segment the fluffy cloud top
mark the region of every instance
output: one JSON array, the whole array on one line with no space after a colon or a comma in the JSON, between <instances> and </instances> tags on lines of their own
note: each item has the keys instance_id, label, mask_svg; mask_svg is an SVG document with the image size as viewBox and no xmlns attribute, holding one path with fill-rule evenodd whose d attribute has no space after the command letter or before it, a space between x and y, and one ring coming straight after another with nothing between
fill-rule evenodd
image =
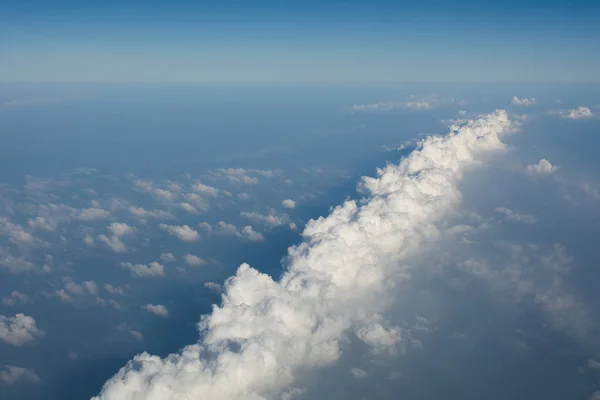
<instances>
[{"instance_id":1,"label":"fluffy cloud top","mask_svg":"<svg viewBox=\"0 0 600 400\"><path fill-rule=\"evenodd\" d=\"M512 104L517 105L524 106L528 106L535 105L536 103L536 99L534 98L522 98L520 99L516 96L514 96L512 100Z\"/></svg>"},{"instance_id":2,"label":"fluffy cloud top","mask_svg":"<svg viewBox=\"0 0 600 400\"><path fill-rule=\"evenodd\" d=\"M170 315L169 314L167 308L163 305L157 304L159 305L147 304L143 306L142 307L142 308L149 312L161 317L166 318Z\"/></svg>"},{"instance_id":3,"label":"fluffy cloud top","mask_svg":"<svg viewBox=\"0 0 600 400\"><path fill-rule=\"evenodd\" d=\"M296 207L296 203L294 200L290 199L286 199L282 201L282 206L286 208L293 209Z\"/></svg>"},{"instance_id":4,"label":"fluffy cloud top","mask_svg":"<svg viewBox=\"0 0 600 400\"><path fill-rule=\"evenodd\" d=\"M288 269L278 282L245 264L226 282L221 306L215 306L212 313L201 320L202 341L164 359L144 353L137 356L106 383L97 399L143 398L150 400L171 400L183 398L253 399L278 398L278 394L293 382L295 372L334 363L340 356L340 343L350 331L361 332L368 344L376 347L395 342L394 328L386 328L375 316L384 309L386 283L405 265L402 261L419 250L421 241L438 236L434 223L444 217L460 200L458 184L466 168L473 166L486 152L504 148L499 136L512 126L505 112L499 111L454 130L447 137L430 137L398 165L389 165L378 171L378 178L363 178L362 188L371 194L364 202L348 201L333 210L328 217L310 221L305 228L303 243L290 249Z\"/></svg>"},{"instance_id":5,"label":"fluffy cloud top","mask_svg":"<svg viewBox=\"0 0 600 400\"><path fill-rule=\"evenodd\" d=\"M531 173L540 174L550 174L556 171L559 167L552 165L549 161L545 159L541 159L537 164L528 165L526 168L527 172Z\"/></svg>"},{"instance_id":6,"label":"fluffy cloud top","mask_svg":"<svg viewBox=\"0 0 600 400\"><path fill-rule=\"evenodd\" d=\"M160 228L166 231L170 234L179 238L180 240L190 242L195 241L199 241L200 237L197 231L187 225L179 226L174 225L160 224Z\"/></svg>"},{"instance_id":7,"label":"fluffy cloud top","mask_svg":"<svg viewBox=\"0 0 600 400\"><path fill-rule=\"evenodd\" d=\"M16 346L20 346L35 339L44 335L43 331L37 328L34 318L19 313L12 317L7 317L0 314L0 340L2 340L9 344Z\"/></svg>"}]
</instances>

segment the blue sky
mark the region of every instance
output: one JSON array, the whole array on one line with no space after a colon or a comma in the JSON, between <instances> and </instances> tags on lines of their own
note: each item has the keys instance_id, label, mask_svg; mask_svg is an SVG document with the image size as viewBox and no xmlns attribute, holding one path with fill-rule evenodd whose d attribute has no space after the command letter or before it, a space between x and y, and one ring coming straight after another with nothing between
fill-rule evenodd
<instances>
[{"instance_id":1,"label":"blue sky","mask_svg":"<svg viewBox=\"0 0 600 400\"><path fill-rule=\"evenodd\" d=\"M33 1L4 1L0 18L0 81L109 82L340 82L474 81L599 82L600 56L592 50L600 40L600 4L590 1L461 2L331 1L276 2L118 1L84 2L66 0L49 2Z\"/></svg>"}]
</instances>

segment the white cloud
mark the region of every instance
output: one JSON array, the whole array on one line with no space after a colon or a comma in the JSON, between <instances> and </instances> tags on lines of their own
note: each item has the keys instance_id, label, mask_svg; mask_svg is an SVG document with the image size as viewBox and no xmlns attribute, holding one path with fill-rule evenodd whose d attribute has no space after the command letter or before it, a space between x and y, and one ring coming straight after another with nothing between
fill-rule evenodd
<instances>
[{"instance_id":1,"label":"white cloud","mask_svg":"<svg viewBox=\"0 0 600 400\"><path fill-rule=\"evenodd\" d=\"M402 261L419 251L423 240L438 237L434 223L446 216L460 201L458 184L465 170L473 166L489 151L504 148L498 136L512 127L506 113L499 111L462 127L445 137L430 137L398 165L389 165L378 171L378 178L363 178L362 190L371 194L364 202L348 201L333 210L328 217L310 221L304 231L304 242L289 249L287 270L278 282L243 263L234 276L227 280L221 306L215 306L212 313L201 320L202 340L165 359L145 353L139 355L106 383L98 399L106 400L138 397L150 400L183 398L255 399L276 398L293 380L297 371L317 368L336 362L340 356L340 343L349 332L361 327L383 309L386 299L382 295L390 280L407 266ZM236 344L237 350L229 350Z\"/></svg>"},{"instance_id":2,"label":"white cloud","mask_svg":"<svg viewBox=\"0 0 600 400\"><path fill-rule=\"evenodd\" d=\"M109 218L110 214L108 211L101 208L91 207L91 208L76 210L75 209L73 217L76 219L81 220L87 222L95 221Z\"/></svg>"},{"instance_id":3,"label":"white cloud","mask_svg":"<svg viewBox=\"0 0 600 400\"><path fill-rule=\"evenodd\" d=\"M281 202L282 206L286 208L293 209L296 207L296 203L294 200L290 199L286 199Z\"/></svg>"},{"instance_id":4,"label":"white cloud","mask_svg":"<svg viewBox=\"0 0 600 400\"><path fill-rule=\"evenodd\" d=\"M103 234L101 234L97 236L98 240L104 243L111 249L115 252L120 253L128 252L126 251L128 250L126 246L117 235L113 235L109 237Z\"/></svg>"},{"instance_id":5,"label":"white cloud","mask_svg":"<svg viewBox=\"0 0 600 400\"><path fill-rule=\"evenodd\" d=\"M133 264L130 262L124 262L119 265L129 270L133 276L140 277L159 277L164 276L164 266L157 262L152 262L148 265L142 264Z\"/></svg>"},{"instance_id":6,"label":"white cloud","mask_svg":"<svg viewBox=\"0 0 600 400\"><path fill-rule=\"evenodd\" d=\"M3 315L0 315L0 340L2 340L9 344L16 346L20 346L44 335L43 331L37 328L34 318L19 313L12 317L7 317Z\"/></svg>"},{"instance_id":7,"label":"white cloud","mask_svg":"<svg viewBox=\"0 0 600 400\"><path fill-rule=\"evenodd\" d=\"M287 215L280 216L276 216L273 209L270 214L266 215L254 212L241 212L240 215L245 218L253 222L258 223L264 224L270 227L277 227L289 222L289 216Z\"/></svg>"},{"instance_id":8,"label":"white cloud","mask_svg":"<svg viewBox=\"0 0 600 400\"><path fill-rule=\"evenodd\" d=\"M197 231L187 225L179 226L163 224L160 224L160 228L166 231L171 235L178 237L180 240L190 242L195 241L199 241L200 237Z\"/></svg>"},{"instance_id":9,"label":"white cloud","mask_svg":"<svg viewBox=\"0 0 600 400\"><path fill-rule=\"evenodd\" d=\"M31 302L30 298L26 295L16 290L13 290L10 295L2 298L2 304L8 306L14 306L18 304L24 304L31 303Z\"/></svg>"},{"instance_id":10,"label":"white cloud","mask_svg":"<svg viewBox=\"0 0 600 400\"><path fill-rule=\"evenodd\" d=\"M559 169L559 167L552 165L549 161L545 159L541 159L537 164L528 165L526 168L527 172L531 173L540 174L550 174L554 172Z\"/></svg>"},{"instance_id":11,"label":"white cloud","mask_svg":"<svg viewBox=\"0 0 600 400\"><path fill-rule=\"evenodd\" d=\"M39 383L40 379L34 371L30 369L8 365L4 365L3 369L0 372L0 384L7 386L10 386L20 382L35 383Z\"/></svg>"},{"instance_id":12,"label":"white cloud","mask_svg":"<svg viewBox=\"0 0 600 400\"><path fill-rule=\"evenodd\" d=\"M24 229L21 225L10 222L6 218L0 217L0 234L6 235L12 243L19 244L32 244L35 239L32 234L24 230Z\"/></svg>"},{"instance_id":13,"label":"white cloud","mask_svg":"<svg viewBox=\"0 0 600 400\"><path fill-rule=\"evenodd\" d=\"M147 210L141 207L129 206L128 211L133 215L140 218L164 219L174 219L173 215L163 210L155 209L151 210Z\"/></svg>"},{"instance_id":14,"label":"white cloud","mask_svg":"<svg viewBox=\"0 0 600 400\"><path fill-rule=\"evenodd\" d=\"M522 98L520 99L516 96L514 96L512 100L512 104L514 105L527 106L531 106L536 104L536 99L534 98Z\"/></svg>"},{"instance_id":15,"label":"white cloud","mask_svg":"<svg viewBox=\"0 0 600 400\"><path fill-rule=\"evenodd\" d=\"M142 307L142 308L149 312L161 317L166 318L170 315L169 314L167 308L163 305L157 304L159 305L147 304L143 306Z\"/></svg>"},{"instance_id":16,"label":"white cloud","mask_svg":"<svg viewBox=\"0 0 600 400\"><path fill-rule=\"evenodd\" d=\"M205 232L209 235L212 233L212 228L210 224L206 222L201 222L197 224L198 228Z\"/></svg>"},{"instance_id":17,"label":"white cloud","mask_svg":"<svg viewBox=\"0 0 600 400\"><path fill-rule=\"evenodd\" d=\"M264 237L261 233L257 232L250 226L246 226L239 231L235 225L225 223L224 221L220 221L217 225L216 232L219 235L230 236L234 236L238 237L252 241L264 241Z\"/></svg>"},{"instance_id":18,"label":"white cloud","mask_svg":"<svg viewBox=\"0 0 600 400\"><path fill-rule=\"evenodd\" d=\"M203 184L199 182L198 182L192 186L192 190L193 190L204 195L214 197L218 196L221 192L220 190L211 186Z\"/></svg>"},{"instance_id":19,"label":"white cloud","mask_svg":"<svg viewBox=\"0 0 600 400\"><path fill-rule=\"evenodd\" d=\"M105 284L104 286L105 290L112 294L123 295L124 295L124 291L121 287L110 285L112 284Z\"/></svg>"},{"instance_id":20,"label":"white cloud","mask_svg":"<svg viewBox=\"0 0 600 400\"><path fill-rule=\"evenodd\" d=\"M184 202L183 202L179 204L181 208L191 214L197 214L198 212L198 210L192 205L188 203Z\"/></svg>"},{"instance_id":21,"label":"white cloud","mask_svg":"<svg viewBox=\"0 0 600 400\"><path fill-rule=\"evenodd\" d=\"M247 193L243 192L239 194L238 193L238 198L242 200L249 200L250 198L250 197Z\"/></svg>"},{"instance_id":22,"label":"white cloud","mask_svg":"<svg viewBox=\"0 0 600 400\"><path fill-rule=\"evenodd\" d=\"M115 236L120 237L132 234L136 231L136 228L130 226L125 223L120 223L114 222L116 223L111 223L107 228L107 230L113 234Z\"/></svg>"},{"instance_id":23,"label":"white cloud","mask_svg":"<svg viewBox=\"0 0 600 400\"><path fill-rule=\"evenodd\" d=\"M519 213L518 211L513 210L503 207L499 207L495 209L496 212L504 215L507 220L527 224L532 224L536 222L536 218L532 215Z\"/></svg>"},{"instance_id":24,"label":"white cloud","mask_svg":"<svg viewBox=\"0 0 600 400\"><path fill-rule=\"evenodd\" d=\"M236 185L240 184L251 185L256 185L259 181L258 176L266 178L271 178L275 176L276 172L269 170L254 169L234 168L222 168L215 170L211 171L212 176L222 177L228 180L232 184Z\"/></svg>"},{"instance_id":25,"label":"white cloud","mask_svg":"<svg viewBox=\"0 0 600 400\"><path fill-rule=\"evenodd\" d=\"M185 263L191 266L199 266L204 264L205 262L203 259L195 255L189 254L187 254L183 256Z\"/></svg>"},{"instance_id":26,"label":"white cloud","mask_svg":"<svg viewBox=\"0 0 600 400\"><path fill-rule=\"evenodd\" d=\"M171 253L163 253L160 255L160 259L165 262L174 262L176 261L176 257Z\"/></svg>"},{"instance_id":27,"label":"white cloud","mask_svg":"<svg viewBox=\"0 0 600 400\"><path fill-rule=\"evenodd\" d=\"M17 257L13 256L9 250L5 248L0 248L0 269L4 270L10 273L15 274L29 272L33 271L36 269L34 264L28 260L23 257Z\"/></svg>"},{"instance_id":28,"label":"white cloud","mask_svg":"<svg viewBox=\"0 0 600 400\"><path fill-rule=\"evenodd\" d=\"M549 114L558 115L563 118L576 120L575 119L589 118L593 116L593 114L589 108L584 106L579 107L574 109L552 110L548 112Z\"/></svg>"}]
</instances>

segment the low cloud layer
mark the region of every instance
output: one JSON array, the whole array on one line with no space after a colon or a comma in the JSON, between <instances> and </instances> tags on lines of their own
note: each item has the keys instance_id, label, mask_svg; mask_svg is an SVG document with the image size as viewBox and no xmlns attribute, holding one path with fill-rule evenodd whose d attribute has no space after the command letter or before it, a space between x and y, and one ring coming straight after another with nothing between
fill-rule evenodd
<instances>
[{"instance_id":1,"label":"low cloud layer","mask_svg":"<svg viewBox=\"0 0 600 400\"><path fill-rule=\"evenodd\" d=\"M403 261L419 250L423 241L436 238L438 233L434 223L447 215L460 202L458 184L467 168L474 166L490 151L503 149L500 135L511 129L511 122L503 110L453 129L446 137L429 137L398 165L389 165L378 171L378 178L364 178L360 187L368 196L363 202L348 201L333 210L328 217L310 221L303 232L304 242L289 250L287 270L278 282L245 264L226 282L221 306L215 306L212 313L201 319L202 341L164 359L144 353L137 356L106 383L97 400L139 398L161 400L188 398L255 399L274 398L291 385L298 373L334 363L341 355L341 344L350 332L374 349L392 349L400 339L397 328L389 325L379 316L386 308L384 293L391 279L408 267ZM220 222L217 231L243 235L237 228ZM349 371L357 378L365 377L367 372L356 368Z\"/></svg>"}]
</instances>

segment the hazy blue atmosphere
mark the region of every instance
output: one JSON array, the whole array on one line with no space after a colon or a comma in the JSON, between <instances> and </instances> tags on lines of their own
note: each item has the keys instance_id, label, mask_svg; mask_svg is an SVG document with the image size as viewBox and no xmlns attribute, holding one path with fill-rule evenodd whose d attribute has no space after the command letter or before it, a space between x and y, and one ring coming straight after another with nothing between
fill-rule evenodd
<instances>
[{"instance_id":1,"label":"hazy blue atmosphere","mask_svg":"<svg viewBox=\"0 0 600 400\"><path fill-rule=\"evenodd\" d=\"M351 399L600 400L600 251L600 116L600 2L418 2L356 1L254 2L122 1L4 1L0 15L0 400Z\"/></svg>"}]
</instances>

